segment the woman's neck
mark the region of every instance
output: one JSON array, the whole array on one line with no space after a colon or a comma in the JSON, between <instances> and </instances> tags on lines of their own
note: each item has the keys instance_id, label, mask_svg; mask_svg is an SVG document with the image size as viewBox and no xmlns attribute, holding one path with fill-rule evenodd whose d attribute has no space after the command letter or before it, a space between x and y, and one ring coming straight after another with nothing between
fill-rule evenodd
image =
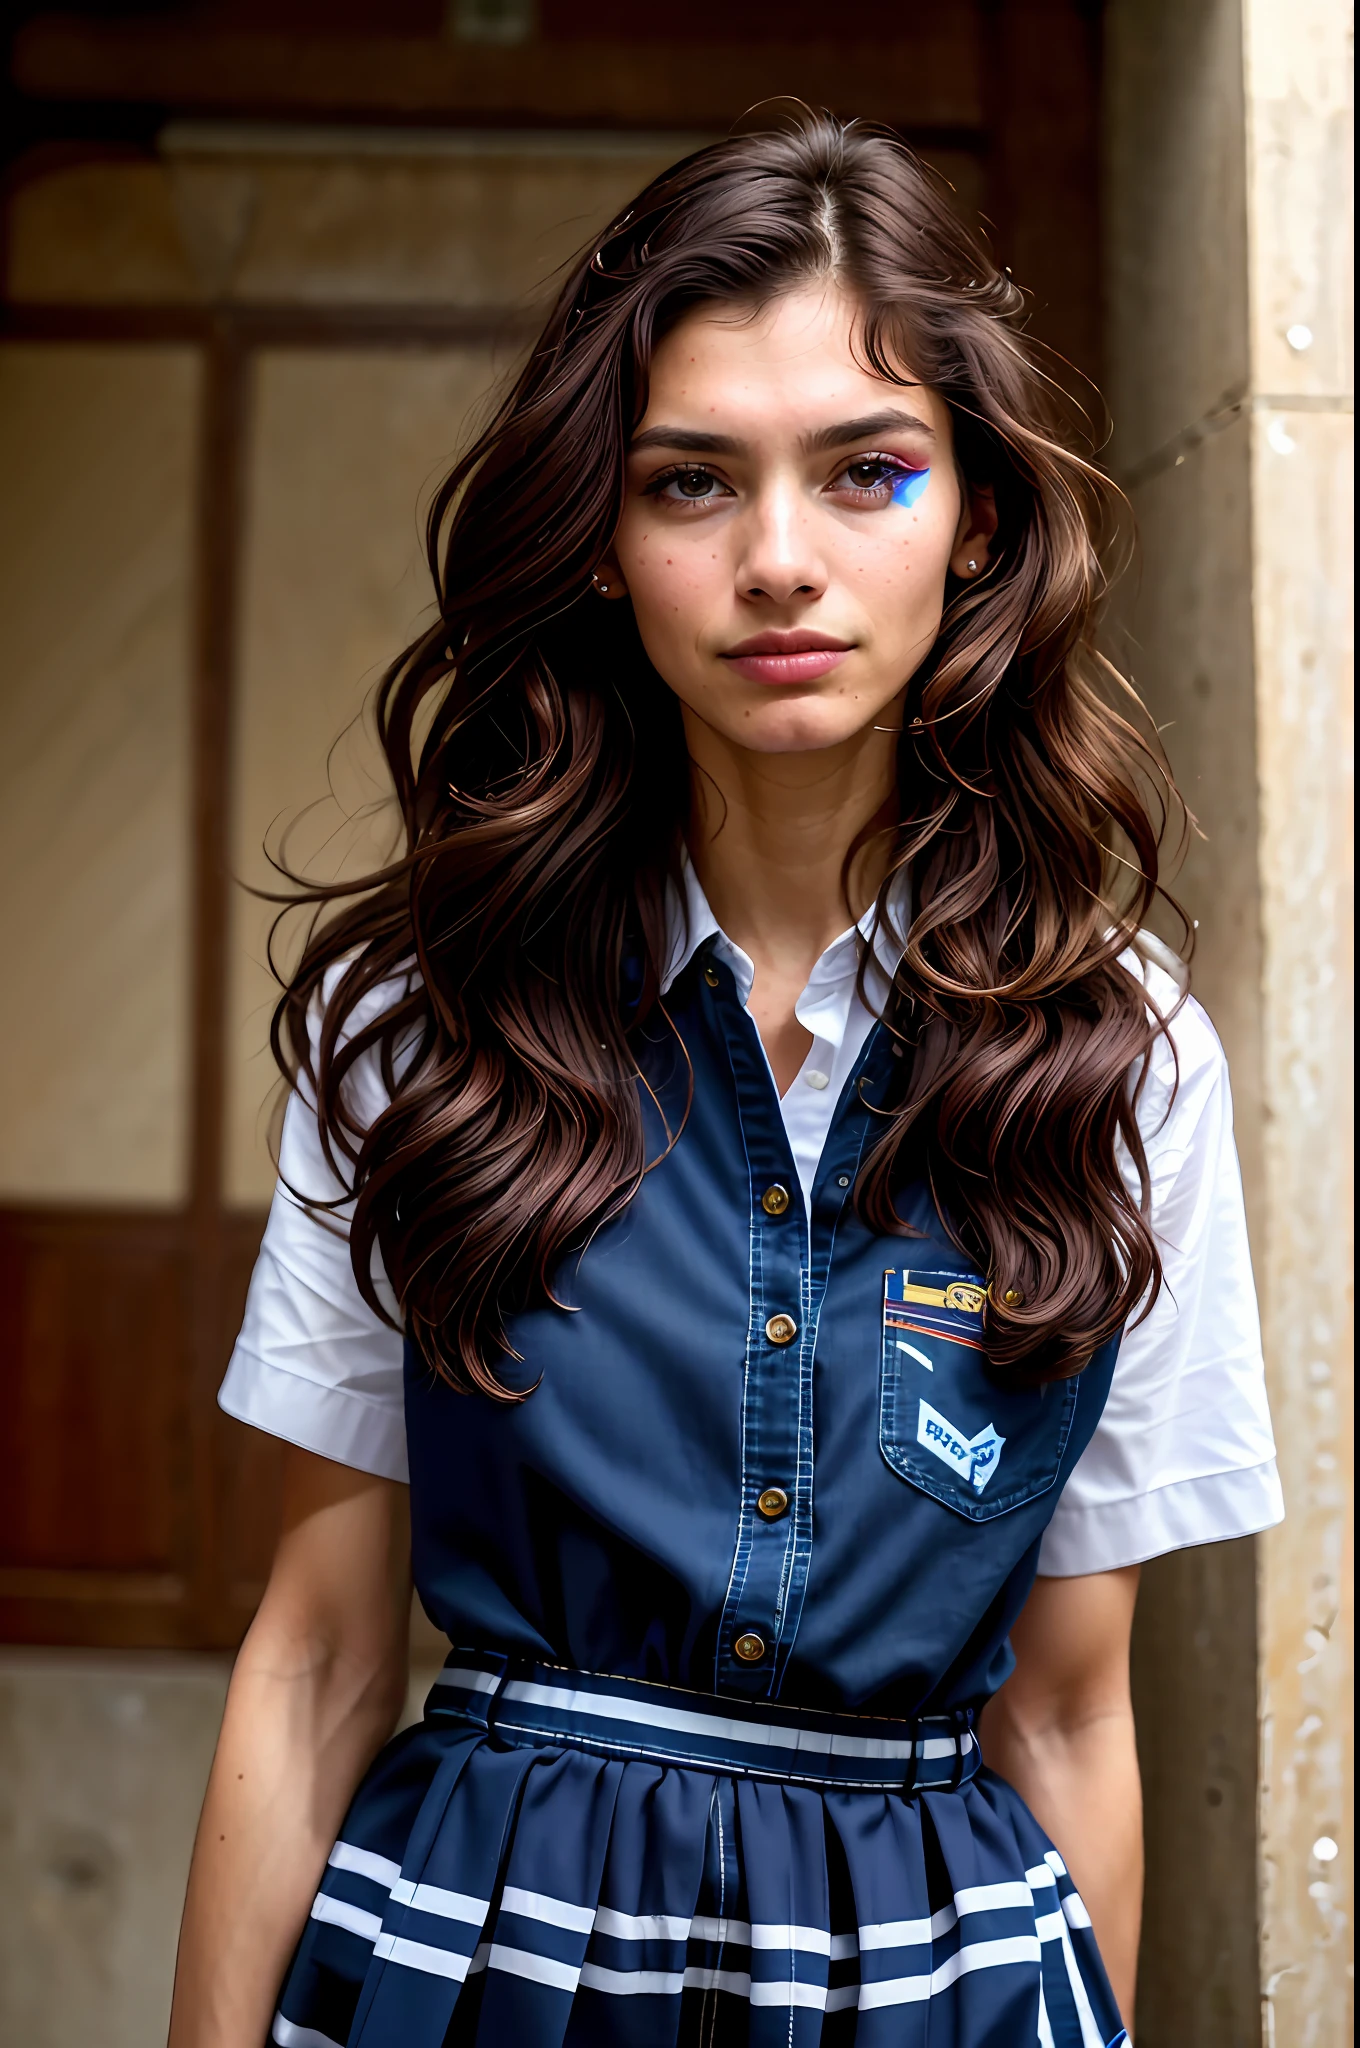
<instances>
[{"instance_id":1,"label":"woman's neck","mask_svg":"<svg viewBox=\"0 0 1360 2048\"><path fill-rule=\"evenodd\" d=\"M872 904L887 870L897 806L896 741L892 733L869 730L826 752L771 754L741 750L685 712L694 790L688 852L721 930L753 961L755 974L750 1006L782 1093L798 1072L812 1043L795 1018L793 1008L822 952ZM856 839L870 826L873 831L846 871L847 856Z\"/></svg>"}]
</instances>

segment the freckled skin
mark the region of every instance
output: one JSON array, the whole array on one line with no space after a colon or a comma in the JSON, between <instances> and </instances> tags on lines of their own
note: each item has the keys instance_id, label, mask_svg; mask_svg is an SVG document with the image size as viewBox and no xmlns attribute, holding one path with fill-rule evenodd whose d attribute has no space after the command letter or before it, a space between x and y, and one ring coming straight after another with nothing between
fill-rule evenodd
<instances>
[{"instance_id":1,"label":"freckled skin","mask_svg":"<svg viewBox=\"0 0 1360 2048\"><path fill-rule=\"evenodd\" d=\"M630 454L625 509L604 573L610 599L630 597L647 654L692 717L757 752L788 753L835 748L868 727L898 723L898 699L938 634L949 571L967 578L970 557L983 569L996 518L989 491L966 489L955 467L950 416L943 399L922 385L888 383L862 368L852 351L856 307L837 290L818 286L784 296L755 316L734 308L701 308L688 315L659 346L652 365L647 412L638 431L676 427L675 440ZM849 645L845 658L824 677L775 684L747 678L722 658L739 643L768 630L808 629ZM806 450L807 434L890 411L912 415L921 425L892 425L820 452ZM741 448L717 454L685 447L685 430L728 436ZM713 479L700 496L685 495L702 473ZM656 534L664 533L666 554L648 550ZM879 462L877 489L859 488ZM894 482L913 503L893 502Z\"/></svg>"}]
</instances>

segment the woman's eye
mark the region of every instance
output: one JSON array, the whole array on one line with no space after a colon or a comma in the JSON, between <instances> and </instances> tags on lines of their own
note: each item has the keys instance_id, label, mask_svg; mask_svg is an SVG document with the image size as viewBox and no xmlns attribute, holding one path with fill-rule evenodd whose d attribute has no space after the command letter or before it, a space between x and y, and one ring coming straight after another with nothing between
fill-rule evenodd
<instances>
[{"instance_id":1,"label":"woman's eye","mask_svg":"<svg viewBox=\"0 0 1360 2048\"><path fill-rule=\"evenodd\" d=\"M848 465L845 475L850 483L857 489L871 489L885 481L890 472L887 466L880 460L866 459Z\"/></svg>"},{"instance_id":2,"label":"woman's eye","mask_svg":"<svg viewBox=\"0 0 1360 2048\"><path fill-rule=\"evenodd\" d=\"M913 473L909 465L889 458L876 456L857 459L846 466L838 480L848 485L853 491L878 496L887 496L895 484Z\"/></svg>"},{"instance_id":3,"label":"woman's eye","mask_svg":"<svg viewBox=\"0 0 1360 2048\"><path fill-rule=\"evenodd\" d=\"M688 467L664 474L648 486L648 491L671 502L704 502L722 495L729 495L716 477L704 468Z\"/></svg>"}]
</instances>

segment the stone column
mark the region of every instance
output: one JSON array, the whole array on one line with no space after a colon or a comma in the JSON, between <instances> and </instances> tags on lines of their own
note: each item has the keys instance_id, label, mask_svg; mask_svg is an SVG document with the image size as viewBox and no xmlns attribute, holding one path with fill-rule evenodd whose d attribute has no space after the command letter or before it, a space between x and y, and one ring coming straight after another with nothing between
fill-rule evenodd
<instances>
[{"instance_id":1,"label":"stone column","mask_svg":"<svg viewBox=\"0 0 1360 2048\"><path fill-rule=\"evenodd\" d=\"M1182 1554L1148 1569L1136 1640L1135 1674L1148 1802L1149 1887L1139 2018L1139 2048L1341 2047L1349 2039L1350 1579L1342 1543L1351 1492L1348 1441L1351 1225L1350 690L1350 10L1345 0L1110 0L1106 54L1107 381L1115 420L1114 464L1140 522L1141 561L1124 602L1122 654L1157 719L1205 837L1194 844L1178 890L1199 925L1194 981L1229 1050L1288 1521L1268 1538Z\"/></svg>"},{"instance_id":2,"label":"stone column","mask_svg":"<svg viewBox=\"0 0 1360 2048\"><path fill-rule=\"evenodd\" d=\"M1262 1961L1266 2048L1340 2048L1352 2038L1349 1963L1353 1922L1352 1581L1348 1536L1352 1486L1352 885L1353 439L1351 10L1346 0L1245 0L1244 37L1250 302L1253 610L1256 650L1262 976L1263 1239L1260 1259L1267 1357L1289 1519L1261 1543Z\"/></svg>"}]
</instances>

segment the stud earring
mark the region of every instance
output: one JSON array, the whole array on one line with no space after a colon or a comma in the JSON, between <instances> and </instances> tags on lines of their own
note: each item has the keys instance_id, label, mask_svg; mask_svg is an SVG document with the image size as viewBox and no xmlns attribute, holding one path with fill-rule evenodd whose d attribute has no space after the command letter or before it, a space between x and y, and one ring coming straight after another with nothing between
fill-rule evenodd
<instances>
[{"instance_id":1,"label":"stud earring","mask_svg":"<svg viewBox=\"0 0 1360 2048\"><path fill-rule=\"evenodd\" d=\"M598 575L594 574L592 577L592 584L600 594L607 594L609 587L607 583L602 582Z\"/></svg>"},{"instance_id":2,"label":"stud earring","mask_svg":"<svg viewBox=\"0 0 1360 2048\"><path fill-rule=\"evenodd\" d=\"M970 558L967 563L967 567L970 572L976 572L978 567L977 561Z\"/></svg>"}]
</instances>

